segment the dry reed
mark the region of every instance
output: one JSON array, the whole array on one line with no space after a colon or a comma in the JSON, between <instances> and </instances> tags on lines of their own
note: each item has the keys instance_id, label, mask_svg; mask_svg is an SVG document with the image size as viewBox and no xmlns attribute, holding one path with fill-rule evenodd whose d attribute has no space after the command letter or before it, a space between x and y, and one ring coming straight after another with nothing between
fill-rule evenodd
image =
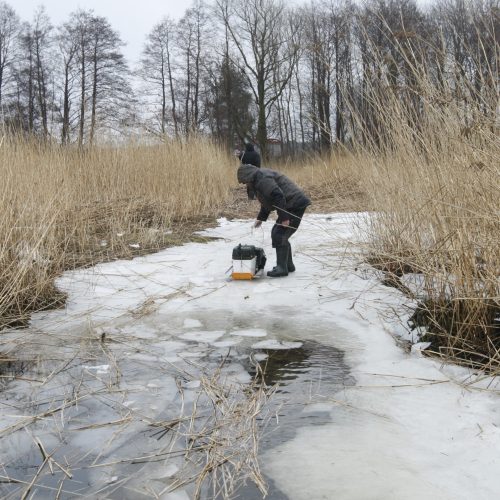
<instances>
[{"instance_id":1,"label":"dry reed","mask_svg":"<svg viewBox=\"0 0 500 500\"><path fill-rule=\"evenodd\" d=\"M0 235L0 325L22 323L31 311L55 306L63 302L65 298L54 289L54 277L65 269L120 257L129 257L140 252L179 242L179 223L213 216L226 200L235 181L231 159L217 147L201 139L194 139L186 143L174 142L154 146L134 145L78 150L5 137L0 143ZM173 235L171 226L177 224Z\"/></svg>"},{"instance_id":2,"label":"dry reed","mask_svg":"<svg viewBox=\"0 0 500 500\"><path fill-rule=\"evenodd\" d=\"M256 376L251 384L243 384L232 381L223 373L225 359L218 369L201 377L200 389L190 417L174 423L168 422L163 426L167 433L174 427L179 435L185 440L185 471L167 488L171 491L191 483L195 486L193 498L198 499L206 492L210 498L235 498L240 488L250 479L265 498L267 491L267 485L260 471L258 456L261 431L273 415L269 413L268 402L276 389L263 386L261 382L262 374L258 365Z\"/></svg>"},{"instance_id":3,"label":"dry reed","mask_svg":"<svg viewBox=\"0 0 500 500\"><path fill-rule=\"evenodd\" d=\"M453 96L452 89L438 85L424 68L413 62L400 46L401 56L412 70L413 88L400 89L378 82L383 88L373 89L373 112L380 131L379 141L358 146L362 156L361 170L376 215L370 217L366 238L372 262L395 279L408 272L420 273L423 287L416 292L420 302L412 319L412 326L424 326L428 332L424 339L432 341L434 352L477 366L500 369L500 144L496 104L499 96L489 101L483 95L472 95L473 84L465 87L462 92L465 97ZM409 104L416 96L419 106Z\"/></svg>"}]
</instances>

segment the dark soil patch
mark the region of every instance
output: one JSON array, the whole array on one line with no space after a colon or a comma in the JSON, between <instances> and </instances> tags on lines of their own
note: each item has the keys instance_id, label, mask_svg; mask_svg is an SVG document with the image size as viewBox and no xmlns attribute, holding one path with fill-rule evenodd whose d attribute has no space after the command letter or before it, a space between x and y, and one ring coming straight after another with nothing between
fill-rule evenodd
<instances>
[{"instance_id":1,"label":"dark soil patch","mask_svg":"<svg viewBox=\"0 0 500 500\"><path fill-rule=\"evenodd\" d=\"M24 328L28 326L30 318L30 313L34 311L43 311L60 308L64 306L67 296L65 293L60 291L53 283L49 283L45 288L42 294L32 293L28 290L23 294L18 295L16 303L12 307L8 308L0 318L0 331L4 328L8 327L15 328Z\"/></svg>"},{"instance_id":2,"label":"dark soil patch","mask_svg":"<svg viewBox=\"0 0 500 500\"><path fill-rule=\"evenodd\" d=\"M0 390L3 389L8 382L22 374L28 368L28 363L0 353Z\"/></svg>"},{"instance_id":3,"label":"dark soil patch","mask_svg":"<svg viewBox=\"0 0 500 500\"><path fill-rule=\"evenodd\" d=\"M370 265L376 269L381 271L395 276L400 277L407 273L411 273L420 274L422 271L414 265L408 262L409 259L400 258L398 259L391 258L391 259L380 256L372 256L367 259L367 261Z\"/></svg>"},{"instance_id":4,"label":"dark soil patch","mask_svg":"<svg viewBox=\"0 0 500 500\"><path fill-rule=\"evenodd\" d=\"M463 299L447 300L440 300L428 299L419 303L409 321L409 325L412 330L418 327L426 327L426 333L420 340L431 343L431 347L428 351L451 357L470 365L474 367L489 368L500 366L500 304L492 299L478 300Z\"/></svg>"}]
</instances>

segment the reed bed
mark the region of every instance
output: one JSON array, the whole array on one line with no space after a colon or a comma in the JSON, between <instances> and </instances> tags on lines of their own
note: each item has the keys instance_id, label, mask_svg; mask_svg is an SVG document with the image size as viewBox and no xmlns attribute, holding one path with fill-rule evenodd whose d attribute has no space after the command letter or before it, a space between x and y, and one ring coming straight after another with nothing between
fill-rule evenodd
<instances>
[{"instance_id":1,"label":"reed bed","mask_svg":"<svg viewBox=\"0 0 500 500\"><path fill-rule=\"evenodd\" d=\"M107 147L82 150L5 137L0 144L0 236L0 327L10 324L22 324L32 311L55 306L63 302L65 298L54 289L54 279L62 270L120 257L130 257L135 254L179 242L181 226L215 215L235 184L234 163L224 152L209 142L201 139L194 139L186 143L174 142L151 146L131 144L121 147Z\"/></svg>"},{"instance_id":2,"label":"reed bed","mask_svg":"<svg viewBox=\"0 0 500 500\"><path fill-rule=\"evenodd\" d=\"M373 101L373 110L382 132L379 143L361 144L358 149L363 157L360 167L375 214L370 217L365 235L371 262L386 272L393 283L400 283L404 274L411 272L420 274L421 288L414 293L419 302L410 322L411 327L422 327L426 332L421 339L433 342L430 350L446 358L452 358L475 368L480 367L500 371L500 145L497 100L487 101L480 96L453 97L449 88L438 87L422 68L415 66L413 76L416 83L413 92L418 95L420 113L416 121L416 108L409 105L399 92L389 87ZM470 102L480 103L475 108Z\"/></svg>"}]
</instances>

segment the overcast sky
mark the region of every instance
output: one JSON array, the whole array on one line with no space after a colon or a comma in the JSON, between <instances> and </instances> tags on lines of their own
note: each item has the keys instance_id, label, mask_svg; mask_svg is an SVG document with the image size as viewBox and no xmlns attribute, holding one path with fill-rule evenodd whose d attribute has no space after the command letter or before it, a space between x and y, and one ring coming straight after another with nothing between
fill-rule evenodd
<instances>
[{"instance_id":1,"label":"overcast sky","mask_svg":"<svg viewBox=\"0 0 500 500\"><path fill-rule=\"evenodd\" d=\"M93 9L96 14L106 17L114 29L120 33L122 40L128 44L124 49L124 53L130 62L135 62L139 57L146 36L154 25L167 15L175 19L180 18L191 4L191 0L4 0L13 7L23 21L30 21L36 8L40 5L44 5L52 23L56 25L68 19L70 13L80 8L87 9Z\"/></svg>"},{"instance_id":2,"label":"overcast sky","mask_svg":"<svg viewBox=\"0 0 500 500\"><path fill-rule=\"evenodd\" d=\"M124 49L124 53L130 63L134 63L139 59L146 36L155 24L167 15L175 19L180 18L191 4L191 0L4 0L13 7L23 21L31 21L36 8L43 4L53 24L57 25L67 20L70 13L80 8L87 9L93 9L95 13L108 19L114 29L118 31L123 41L127 44ZM288 3L306 3L306 0L288 0ZM431 0L417 0L422 6Z\"/></svg>"}]
</instances>

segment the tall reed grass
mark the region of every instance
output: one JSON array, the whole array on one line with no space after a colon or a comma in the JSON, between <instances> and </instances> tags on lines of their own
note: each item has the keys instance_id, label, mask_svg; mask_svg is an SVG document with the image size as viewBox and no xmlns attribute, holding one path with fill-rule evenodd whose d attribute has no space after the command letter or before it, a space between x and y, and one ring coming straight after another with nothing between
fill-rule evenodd
<instances>
[{"instance_id":1,"label":"tall reed grass","mask_svg":"<svg viewBox=\"0 0 500 500\"><path fill-rule=\"evenodd\" d=\"M199 139L187 143L173 142L162 145L148 146L131 144L122 147L81 150L4 137L0 147L0 308L0 326L25 319L30 311L55 305L64 299L54 289L54 279L62 270L119 256L130 256L134 247L150 248L163 244L173 222L214 215L227 198L235 180L233 163L227 155L209 142Z\"/></svg>"},{"instance_id":2,"label":"tall reed grass","mask_svg":"<svg viewBox=\"0 0 500 500\"><path fill-rule=\"evenodd\" d=\"M438 85L426 72L426 68L407 60L408 66L412 67L413 93L420 108L410 106L400 91L388 85L373 92L373 110L383 135L383 144L360 144L357 149L365 154L361 169L375 213L366 236L373 262L397 278L409 271L421 274L422 288L418 294L420 302L413 317L413 326L425 326L427 333L424 339L432 341L433 349L442 355L464 360L471 365L500 369L500 145L497 97L487 102L481 95L470 95L472 84L461 92L467 97L455 98L451 88ZM490 75L498 81L498 75Z\"/></svg>"}]
</instances>

